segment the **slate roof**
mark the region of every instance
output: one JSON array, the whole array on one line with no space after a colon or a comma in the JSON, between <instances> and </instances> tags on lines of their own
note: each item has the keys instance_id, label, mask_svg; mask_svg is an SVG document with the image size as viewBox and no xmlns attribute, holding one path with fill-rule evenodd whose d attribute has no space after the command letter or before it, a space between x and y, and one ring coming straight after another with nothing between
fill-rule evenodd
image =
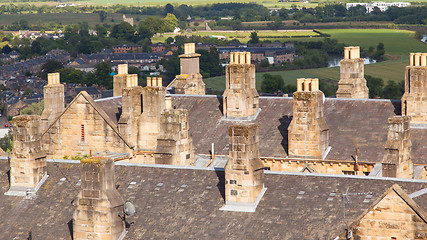
<instances>
[{"instance_id":1,"label":"slate roof","mask_svg":"<svg viewBox=\"0 0 427 240\"><path fill-rule=\"evenodd\" d=\"M298 174L276 174L266 173L264 185L268 188L255 213L229 212L218 210L224 203L224 174L221 170L216 171L154 167L116 166L116 185L123 198L130 201L135 205L137 212L135 216L126 219L131 223L126 239L334 239L344 228L342 201L342 194L346 192L363 194L351 196L346 204L348 224L352 222L389 188L397 182L408 194L427 187L427 181L414 182L401 180L382 180L342 176L314 176ZM36 195L31 200L20 197L5 196L3 193L8 190L8 162L0 159L0 215L0 239L27 239L30 229L33 239L70 239L70 230L72 215L75 208L71 203L79 191L80 168L78 164L48 162L47 169L49 177ZM427 199L423 195L414 199L422 208L427 206ZM369 194L373 198L366 198Z\"/></svg>"},{"instance_id":2,"label":"slate roof","mask_svg":"<svg viewBox=\"0 0 427 240\"><path fill-rule=\"evenodd\" d=\"M324 108L325 118L330 130L330 136L329 141L332 148L326 159L335 160L344 160L353 161L352 157L355 153L356 145L359 149L359 162L378 163L382 161L385 143L387 139L388 117L400 115L401 109L400 101L392 100L361 100L326 98ZM207 95L203 96L179 95L172 95L173 105L179 108L183 108L189 110L189 132L192 137L196 154L208 154L213 142L215 145L215 155L228 155L228 126L234 122L222 120L222 96ZM292 98L284 97L260 97L260 106L261 110L255 122L260 125L260 157L268 157L283 158L287 156L287 129L292 119ZM427 140L427 129L411 129L412 151L414 164L425 164L427 160L427 148L425 144ZM112 100L107 100L99 102L106 112L116 123L120 113L121 98L119 97Z\"/></svg>"}]
</instances>

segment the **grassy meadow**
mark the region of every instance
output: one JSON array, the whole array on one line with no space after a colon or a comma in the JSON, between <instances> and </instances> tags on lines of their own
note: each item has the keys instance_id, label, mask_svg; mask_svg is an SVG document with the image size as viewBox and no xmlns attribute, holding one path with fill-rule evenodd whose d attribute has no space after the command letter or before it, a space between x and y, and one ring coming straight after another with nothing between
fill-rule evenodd
<instances>
[{"instance_id":1,"label":"grassy meadow","mask_svg":"<svg viewBox=\"0 0 427 240\"><path fill-rule=\"evenodd\" d=\"M282 41L296 40L301 39L305 39L309 40L311 36L315 37L320 35L310 30L261 30L257 32L258 36L261 40ZM250 35L252 31L194 31L196 32L186 33L187 35L202 36L202 37L210 35L217 36L223 36L230 40L236 39L243 43L247 43L250 39ZM176 34L166 33L164 34L158 34L152 38L152 42L163 42L169 37L174 37ZM297 36L307 36L300 38L294 38Z\"/></svg>"},{"instance_id":2,"label":"grassy meadow","mask_svg":"<svg viewBox=\"0 0 427 240\"><path fill-rule=\"evenodd\" d=\"M102 24L98 13L60 13L56 14L47 13L43 14L8 14L0 15L0 21L1 25L11 25L12 23L23 19L28 21L30 23L41 23L52 22L66 24L71 24L81 22L83 21L88 22L89 25L93 26L97 24ZM122 14L116 13L108 13L106 20L103 21L110 24L122 22ZM146 16L141 15L137 15L127 14L126 17L138 17L143 20ZM113 17L114 22L110 21Z\"/></svg>"},{"instance_id":3,"label":"grassy meadow","mask_svg":"<svg viewBox=\"0 0 427 240\"><path fill-rule=\"evenodd\" d=\"M380 41L385 44L386 53L390 55L389 60L378 63L365 65L365 74L382 78L386 83L389 79L398 82L404 80L404 69L409 60L408 56L410 52L427 52L427 45L418 41L413 38L414 32L401 30L387 29L327 29L329 30L321 30L326 33L331 34L331 38L339 40L349 46L354 45L367 48L371 46L376 47ZM282 76L286 84L295 84L297 78L303 77L307 77L338 81L339 79L339 67L323 68L285 71L269 72L272 74L277 74ZM224 90L225 86L225 76L204 79L207 86L215 90ZM257 81L257 87L261 86L262 76L265 73L257 73L256 77ZM300 38L307 41L319 40L318 38ZM286 39L289 41L296 39Z\"/></svg>"}]
</instances>

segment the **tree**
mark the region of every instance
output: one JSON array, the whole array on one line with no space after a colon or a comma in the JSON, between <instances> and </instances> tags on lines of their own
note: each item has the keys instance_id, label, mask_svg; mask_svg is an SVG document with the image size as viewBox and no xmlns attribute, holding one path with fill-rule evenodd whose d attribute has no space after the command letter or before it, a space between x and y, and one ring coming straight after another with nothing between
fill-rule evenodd
<instances>
[{"instance_id":1,"label":"tree","mask_svg":"<svg viewBox=\"0 0 427 240\"><path fill-rule=\"evenodd\" d=\"M267 73L266 72L263 76L263 80L261 84L261 91L264 93L272 93L276 92L280 90L281 92L284 88L284 81L281 75L274 75Z\"/></svg>"},{"instance_id":2,"label":"tree","mask_svg":"<svg viewBox=\"0 0 427 240\"><path fill-rule=\"evenodd\" d=\"M126 22L122 22L122 23L115 25L111 28L111 37L119 39L123 39L128 41L132 41L135 40L135 32L134 28L130 24Z\"/></svg>"},{"instance_id":3,"label":"tree","mask_svg":"<svg viewBox=\"0 0 427 240\"><path fill-rule=\"evenodd\" d=\"M174 42L174 38L173 37L169 37L164 41L168 44L170 44Z\"/></svg>"},{"instance_id":4,"label":"tree","mask_svg":"<svg viewBox=\"0 0 427 240\"><path fill-rule=\"evenodd\" d=\"M44 109L44 102L43 100L37 103L34 103L21 110L20 113L22 115L26 114L31 115L41 115Z\"/></svg>"},{"instance_id":5,"label":"tree","mask_svg":"<svg viewBox=\"0 0 427 240\"><path fill-rule=\"evenodd\" d=\"M164 27L163 31L166 32L172 32L178 25L178 20L174 14L168 13L166 17L163 20Z\"/></svg>"},{"instance_id":6,"label":"tree","mask_svg":"<svg viewBox=\"0 0 427 240\"><path fill-rule=\"evenodd\" d=\"M382 78L376 78L369 75L365 75L365 79L367 80L367 86L369 89L369 97L372 98L380 98L383 96L383 92L384 82Z\"/></svg>"},{"instance_id":7,"label":"tree","mask_svg":"<svg viewBox=\"0 0 427 240\"><path fill-rule=\"evenodd\" d=\"M166 3L164 10L166 14L171 13L175 12L174 11L174 9L173 4L172 6L169 2L167 5Z\"/></svg>"},{"instance_id":8,"label":"tree","mask_svg":"<svg viewBox=\"0 0 427 240\"><path fill-rule=\"evenodd\" d=\"M98 37L102 38L107 36L108 31L107 28L101 25L97 24L95 28L96 32Z\"/></svg>"},{"instance_id":9,"label":"tree","mask_svg":"<svg viewBox=\"0 0 427 240\"><path fill-rule=\"evenodd\" d=\"M128 71L129 74L138 74L139 76L140 72L140 71L138 67L133 66L129 66Z\"/></svg>"},{"instance_id":10,"label":"tree","mask_svg":"<svg viewBox=\"0 0 427 240\"><path fill-rule=\"evenodd\" d=\"M3 53L8 54L14 50L12 49L8 44L4 46L1 51Z\"/></svg>"},{"instance_id":11,"label":"tree","mask_svg":"<svg viewBox=\"0 0 427 240\"><path fill-rule=\"evenodd\" d=\"M107 14L105 11L99 11L99 15L101 23L102 22L104 22L105 18L106 20Z\"/></svg>"},{"instance_id":12,"label":"tree","mask_svg":"<svg viewBox=\"0 0 427 240\"><path fill-rule=\"evenodd\" d=\"M395 81L389 80L387 83L387 84L384 89L384 96L382 96L386 99L400 99L402 96L404 92L404 85L402 80L398 85Z\"/></svg>"},{"instance_id":13,"label":"tree","mask_svg":"<svg viewBox=\"0 0 427 240\"><path fill-rule=\"evenodd\" d=\"M10 154L12 152L13 146L13 137L12 130L9 130L9 131L4 137L0 139L0 147L6 152Z\"/></svg>"},{"instance_id":14,"label":"tree","mask_svg":"<svg viewBox=\"0 0 427 240\"><path fill-rule=\"evenodd\" d=\"M95 65L95 76L98 84L103 86L107 88L108 89L112 89L113 85L113 77L111 76L111 72L112 72L110 64L107 62L102 62Z\"/></svg>"},{"instance_id":15,"label":"tree","mask_svg":"<svg viewBox=\"0 0 427 240\"><path fill-rule=\"evenodd\" d=\"M257 34L257 32L253 31L255 32L251 32L250 39L248 42L248 44L258 44L259 42L259 38Z\"/></svg>"},{"instance_id":16,"label":"tree","mask_svg":"<svg viewBox=\"0 0 427 240\"><path fill-rule=\"evenodd\" d=\"M265 68L270 66L268 59L263 59L260 63L260 67L264 67Z\"/></svg>"},{"instance_id":17,"label":"tree","mask_svg":"<svg viewBox=\"0 0 427 240\"><path fill-rule=\"evenodd\" d=\"M41 78L46 80L47 78L47 74L50 73L56 72L58 70L63 68L63 65L59 61L51 59L48 59L42 66L41 71L39 75Z\"/></svg>"}]
</instances>

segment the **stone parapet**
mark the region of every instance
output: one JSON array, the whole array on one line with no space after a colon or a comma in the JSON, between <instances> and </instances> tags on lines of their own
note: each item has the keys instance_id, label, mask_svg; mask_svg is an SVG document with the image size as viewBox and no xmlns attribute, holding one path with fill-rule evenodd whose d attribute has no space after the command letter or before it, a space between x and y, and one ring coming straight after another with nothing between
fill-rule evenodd
<instances>
[{"instance_id":1,"label":"stone parapet","mask_svg":"<svg viewBox=\"0 0 427 240\"><path fill-rule=\"evenodd\" d=\"M121 96L122 92L123 89L126 88L127 82L128 69L128 65L126 64L119 64L118 67L118 74L113 76L113 96Z\"/></svg>"},{"instance_id":2,"label":"stone parapet","mask_svg":"<svg viewBox=\"0 0 427 240\"><path fill-rule=\"evenodd\" d=\"M337 98L356 98L365 99L369 98L369 90L367 87L366 80L364 77L364 60L360 56L360 51L359 47L346 47L344 50L344 58L340 62L340 80L338 84Z\"/></svg>"},{"instance_id":3,"label":"stone parapet","mask_svg":"<svg viewBox=\"0 0 427 240\"><path fill-rule=\"evenodd\" d=\"M188 123L189 119L187 110L183 109L175 109L167 108L162 114L160 120L160 131L157 140L157 146L155 156L156 164L188 165L194 165L194 152L192 142L192 138L190 137L188 132L189 128Z\"/></svg>"},{"instance_id":4,"label":"stone parapet","mask_svg":"<svg viewBox=\"0 0 427 240\"><path fill-rule=\"evenodd\" d=\"M250 52L233 52L229 55L231 56L230 65L226 66L226 88L223 95L223 113L226 118L248 118L255 115L259 110L259 95L256 89L255 82L255 66L250 61Z\"/></svg>"},{"instance_id":5,"label":"stone parapet","mask_svg":"<svg viewBox=\"0 0 427 240\"><path fill-rule=\"evenodd\" d=\"M413 164L411 158L411 146L412 146L410 138L410 117L406 116L396 116L388 119L388 129L387 140L385 148L385 152L382 163L382 176L384 177L413 178Z\"/></svg>"},{"instance_id":6,"label":"stone parapet","mask_svg":"<svg viewBox=\"0 0 427 240\"><path fill-rule=\"evenodd\" d=\"M427 124L427 69L426 64L427 60L427 53L410 53L410 65L405 68L405 92L402 97L402 115L411 117L411 123L418 124Z\"/></svg>"},{"instance_id":7,"label":"stone parapet","mask_svg":"<svg viewBox=\"0 0 427 240\"><path fill-rule=\"evenodd\" d=\"M74 212L73 217L73 239L78 240L89 239L106 240L116 240L123 236L125 229L125 223L118 214L123 213L123 209L124 201L115 187L115 182L114 163L113 159L101 157L92 157L81 160L81 189L74 203L78 206Z\"/></svg>"},{"instance_id":8,"label":"stone parapet","mask_svg":"<svg viewBox=\"0 0 427 240\"><path fill-rule=\"evenodd\" d=\"M43 88L44 98L44 108L43 112L41 116L42 125L41 127L44 131L65 109L65 102L64 85L60 84L60 73L48 73L48 84Z\"/></svg>"},{"instance_id":9,"label":"stone parapet","mask_svg":"<svg viewBox=\"0 0 427 240\"><path fill-rule=\"evenodd\" d=\"M293 117L288 129L288 142L289 156L293 157L318 158L322 158L329 146L329 128L324 117L323 104L324 96L321 91L303 91L299 92L295 92L293 96Z\"/></svg>"},{"instance_id":10,"label":"stone parapet","mask_svg":"<svg viewBox=\"0 0 427 240\"><path fill-rule=\"evenodd\" d=\"M18 192L22 191L24 196L27 190L34 192L38 189L39 185L46 176L46 155L42 149L40 129L40 117L35 115L21 115L13 118L14 132L13 130L14 147L10 159L10 188L9 192Z\"/></svg>"},{"instance_id":11,"label":"stone parapet","mask_svg":"<svg viewBox=\"0 0 427 240\"><path fill-rule=\"evenodd\" d=\"M225 168L225 195L227 204L230 203L255 203L258 197L264 188L264 177L263 164L259 157L259 126L255 124L249 124L245 125L233 125L229 127L229 136L230 146L229 159Z\"/></svg>"}]
</instances>

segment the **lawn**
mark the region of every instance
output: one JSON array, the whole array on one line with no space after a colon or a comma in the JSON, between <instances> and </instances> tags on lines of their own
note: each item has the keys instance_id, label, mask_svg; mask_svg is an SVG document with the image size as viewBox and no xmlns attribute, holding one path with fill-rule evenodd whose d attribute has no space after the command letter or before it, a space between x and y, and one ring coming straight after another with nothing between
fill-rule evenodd
<instances>
[{"instance_id":1,"label":"lawn","mask_svg":"<svg viewBox=\"0 0 427 240\"><path fill-rule=\"evenodd\" d=\"M389 29L330 29L321 31L332 35L331 37L337 39L341 42L351 45L361 46L367 48L371 46L377 46L379 42L384 42L386 53L396 56L394 59L374 64L365 65L365 75L369 75L382 78L386 82L389 80L400 82L404 79L404 69L408 64L409 58L408 56L410 52L427 52L427 45L418 41L413 38L413 32L409 31ZM286 71L270 72L272 74L278 74L282 76L287 84L295 84L297 78L301 77L305 78L309 77L313 78L326 79L337 81L339 80L339 67L327 68L310 69ZM206 85L215 90L224 90L225 86L225 76L205 79ZM261 83L263 73L257 73L257 86L259 87ZM318 38L301 38L297 40L309 41L318 40ZM291 41L296 40L291 38L286 41Z\"/></svg>"},{"instance_id":2,"label":"lawn","mask_svg":"<svg viewBox=\"0 0 427 240\"><path fill-rule=\"evenodd\" d=\"M261 40L282 41L287 41L294 40L292 41L301 40L307 40L311 39L307 37L299 38L294 38L297 36L319 36L319 34L314 32L311 30L261 30L256 32ZM250 35L252 31L197 31L188 34L199 36L206 36L210 35L217 36L223 36L230 40L235 39L239 40L240 42L245 43L250 40ZM152 42L163 42L169 37L174 37L176 34L160 34L152 37Z\"/></svg>"},{"instance_id":3,"label":"lawn","mask_svg":"<svg viewBox=\"0 0 427 240\"><path fill-rule=\"evenodd\" d=\"M377 47L378 43L380 42L384 43L385 47L386 53L393 55L402 56L407 56L411 52L427 52L427 45L420 42L413 38L414 32L405 30L383 29L326 29L321 31L329 34L335 39L341 42L345 43L349 45L356 45L367 48L371 46Z\"/></svg>"},{"instance_id":4,"label":"lawn","mask_svg":"<svg viewBox=\"0 0 427 240\"><path fill-rule=\"evenodd\" d=\"M2 25L9 25L16 21L24 19L30 23L34 23L41 22L41 23L52 22L66 24L75 24L82 21L88 22L88 24L92 26L98 24L102 24L98 13L58 13L54 14L47 13L43 14L10 14L0 15L0 21ZM116 13L108 13L107 18L104 22L109 24L122 22L122 14ZM135 15L127 14L126 17L134 17L134 20L137 16L141 19L143 19L147 16L139 15ZM115 22L111 22L111 18L113 18Z\"/></svg>"},{"instance_id":5,"label":"lawn","mask_svg":"<svg viewBox=\"0 0 427 240\"><path fill-rule=\"evenodd\" d=\"M392 61L373 64L369 64L365 65L365 75L370 75L375 77L379 77L383 79L385 83L389 80L392 80L398 82L404 80L404 70L408 63L408 59L403 59ZM297 78L317 78L325 80L330 80L339 81L340 74L339 71L339 67L334 67L332 68L322 68L310 69L296 70L284 71L268 72L268 73L282 76L286 84L290 84L295 85ZM218 90L223 91L225 88L225 76L218 76L220 77L215 77L204 79L206 86L211 88L214 90ZM266 73L256 73L256 85L259 90L262 80L262 75Z\"/></svg>"},{"instance_id":6,"label":"lawn","mask_svg":"<svg viewBox=\"0 0 427 240\"><path fill-rule=\"evenodd\" d=\"M169 3L175 5L187 4L188 5L204 5L218 3L231 3L229 2L238 3L256 3L267 7L282 8L282 7L289 8L293 5L300 7L307 7L311 8L319 5L317 3L297 2L279 2L276 0L268 0L270 1L262 0L214 0L216 1L208 0L129 0L125 1L119 0L89 0L88 3L105 4L128 4L132 5L153 6L163 6Z\"/></svg>"}]
</instances>

